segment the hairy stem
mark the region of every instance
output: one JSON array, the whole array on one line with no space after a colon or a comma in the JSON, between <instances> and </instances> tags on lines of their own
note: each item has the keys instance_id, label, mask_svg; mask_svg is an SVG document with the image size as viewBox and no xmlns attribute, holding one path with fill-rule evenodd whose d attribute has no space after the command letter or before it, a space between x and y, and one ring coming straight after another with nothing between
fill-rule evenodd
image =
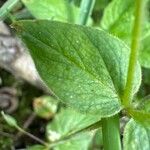
<instances>
[{"instance_id":1,"label":"hairy stem","mask_svg":"<svg viewBox=\"0 0 150 150\"><path fill-rule=\"evenodd\" d=\"M102 119L102 126L103 142L104 150L121 150L120 134L119 122L119 118L118 114L116 115L111 117L105 118Z\"/></svg>"},{"instance_id":2,"label":"hairy stem","mask_svg":"<svg viewBox=\"0 0 150 150\"><path fill-rule=\"evenodd\" d=\"M90 16L95 3L95 0L82 0L80 6L80 10L79 19L77 23L81 25L86 25L87 22L89 17Z\"/></svg>"},{"instance_id":3,"label":"hairy stem","mask_svg":"<svg viewBox=\"0 0 150 150\"><path fill-rule=\"evenodd\" d=\"M140 42L140 38L141 28L143 12L144 6L144 1L146 0L136 0L136 4L135 17L134 25L133 29L131 45L131 50L129 62L128 73L127 77L127 81L123 97L123 102L124 106L128 107L130 105L132 98L132 92L134 80L136 67L137 62L138 58L138 51Z\"/></svg>"}]
</instances>

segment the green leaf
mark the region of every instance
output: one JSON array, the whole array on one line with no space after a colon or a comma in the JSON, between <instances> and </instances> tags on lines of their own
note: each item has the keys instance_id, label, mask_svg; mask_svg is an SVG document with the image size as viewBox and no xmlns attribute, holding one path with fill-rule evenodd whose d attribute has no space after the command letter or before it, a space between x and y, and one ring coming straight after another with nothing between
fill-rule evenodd
<instances>
[{"instance_id":1,"label":"green leaf","mask_svg":"<svg viewBox=\"0 0 150 150\"><path fill-rule=\"evenodd\" d=\"M88 150L89 145L92 139L92 133L83 133L69 140L64 143L54 147L53 149L56 150Z\"/></svg>"},{"instance_id":2,"label":"green leaf","mask_svg":"<svg viewBox=\"0 0 150 150\"><path fill-rule=\"evenodd\" d=\"M127 123L127 124L125 128L124 135L123 144L124 150L149 150L150 148L150 128L143 127L143 126L137 123L132 119Z\"/></svg>"},{"instance_id":3,"label":"green leaf","mask_svg":"<svg viewBox=\"0 0 150 150\"><path fill-rule=\"evenodd\" d=\"M47 139L48 137L49 141L54 142L60 140L64 141L59 143L61 144L55 146L54 149L57 150L67 150L65 149L74 150L87 150L89 143L90 143L93 136L93 133L91 132L82 132L77 134L73 136L69 136L71 135L78 131L83 129L90 125L95 123L98 119L101 119L97 116L93 116L79 113L71 109L62 109L55 117L55 119L47 125Z\"/></svg>"},{"instance_id":4,"label":"green leaf","mask_svg":"<svg viewBox=\"0 0 150 150\"><path fill-rule=\"evenodd\" d=\"M113 0L105 9L103 17L101 23L101 27L106 30L124 40L130 41L128 39L131 35L134 18L133 17L135 1L133 0L124 0L126 1L120 0Z\"/></svg>"},{"instance_id":5,"label":"green leaf","mask_svg":"<svg viewBox=\"0 0 150 150\"><path fill-rule=\"evenodd\" d=\"M101 30L77 25L73 25L64 23L48 21L26 21L16 22L14 26L21 37L28 47L33 58L37 69L42 78L46 83L59 98L70 106L82 112L85 112L93 114L98 114L102 117L110 116L120 111L121 109L121 97L124 90L126 81L129 57L130 50L123 42ZM137 63L134 86L132 93L133 95L138 89L140 84L141 78L140 67Z\"/></svg>"},{"instance_id":6,"label":"green leaf","mask_svg":"<svg viewBox=\"0 0 150 150\"><path fill-rule=\"evenodd\" d=\"M34 99L33 105L34 111L36 114L37 115L43 118L48 119L49 119L54 116L57 110L58 101L52 97L50 96L41 96L41 97Z\"/></svg>"},{"instance_id":7,"label":"green leaf","mask_svg":"<svg viewBox=\"0 0 150 150\"><path fill-rule=\"evenodd\" d=\"M47 150L49 149L44 146L40 145L34 145L29 147L28 146L27 150Z\"/></svg>"},{"instance_id":8,"label":"green leaf","mask_svg":"<svg viewBox=\"0 0 150 150\"><path fill-rule=\"evenodd\" d=\"M18 128L17 122L12 116L8 115L3 112L1 112L1 113L3 117L7 123L9 125L16 128L17 126Z\"/></svg>"},{"instance_id":9,"label":"green leaf","mask_svg":"<svg viewBox=\"0 0 150 150\"><path fill-rule=\"evenodd\" d=\"M120 0L114 0L106 7L101 23L101 27L106 30L110 32L112 34L120 38L130 45L132 33L132 31L134 20L135 2L134 0L124 0L126 1ZM143 33L141 39L141 46L139 58L141 65L144 67L150 68L150 48L149 44L150 40L150 22L149 22L145 19L146 20L143 25Z\"/></svg>"},{"instance_id":10,"label":"green leaf","mask_svg":"<svg viewBox=\"0 0 150 150\"><path fill-rule=\"evenodd\" d=\"M150 68L150 43L149 45L150 41L150 23L149 23L145 25L144 31L142 39L142 43L140 53L140 62L142 66L146 68Z\"/></svg>"},{"instance_id":11,"label":"green leaf","mask_svg":"<svg viewBox=\"0 0 150 150\"><path fill-rule=\"evenodd\" d=\"M143 75L143 81L144 87L146 85L150 85L150 69L146 68L143 68L142 73L143 73L142 77ZM146 87L146 91L144 88L143 90L143 94L145 97L145 95L148 91L147 92L148 89Z\"/></svg>"},{"instance_id":12,"label":"green leaf","mask_svg":"<svg viewBox=\"0 0 150 150\"><path fill-rule=\"evenodd\" d=\"M38 19L47 19L60 21L71 22L75 22L78 16L79 12L79 8L74 5L73 3L69 3L68 0L36 0L22 0L25 5L34 17Z\"/></svg>"},{"instance_id":13,"label":"green leaf","mask_svg":"<svg viewBox=\"0 0 150 150\"><path fill-rule=\"evenodd\" d=\"M89 115L80 113L75 111L76 110L68 109L62 109L60 113L56 115L54 120L53 123L50 122L47 127L47 134L50 141L54 141L59 139L63 137L66 137L75 133L95 123L96 121L101 119L98 115L92 116L94 115ZM55 137L53 137L53 132L51 131L57 131L56 135L58 135L55 140Z\"/></svg>"},{"instance_id":14,"label":"green leaf","mask_svg":"<svg viewBox=\"0 0 150 150\"><path fill-rule=\"evenodd\" d=\"M150 127L150 113L143 110L138 110L131 108L129 110L128 108L128 113L138 122L147 127Z\"/></svg>"},{"instance_id":15,"label":"green leaf","mask_svg":"<svg viewBox=\"0 0 150 150\"><path fill-rule=\"evenodd\" d=\"M147 95L147 96L141 99L139 104L138 105L138 109L141 109L145 111L146 112L150 112L150 95Z\"/></svg>"},{"instance_id":16,"label":"green leaf","mask_svg":"<svg viewBox=\"0 0 150 150\"><path fill-rule=\"evenodd\" d=\"M127 108L128 113L132 116L134 120L135 120L139 123L146 127L150 127L150 96L146 96L146 97L141 99L138 104L136 108L135 108L132 106L131 108Z\"/></svg>"},{"instance_id":17,"label":"green leaf","mask_svg":"<svg viewBox=\"0 0 150 150\"><path fill-rule=\"evenodd\" d=\"M97 130L95 134L91 144L89 150L94 150L92 149L97 150L101 150L101 149L103 145L103 139L102 132L102 128L101 128Z\"/></svg>"}]
</instances>

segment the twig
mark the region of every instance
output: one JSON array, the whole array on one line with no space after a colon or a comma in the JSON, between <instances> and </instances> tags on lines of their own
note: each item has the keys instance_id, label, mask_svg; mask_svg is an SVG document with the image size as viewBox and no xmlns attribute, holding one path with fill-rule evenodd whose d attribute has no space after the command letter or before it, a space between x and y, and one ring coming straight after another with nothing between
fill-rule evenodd
<instances>
[{"instance_id":1,"label":"twig","mask_svg":"<svg viewBox=\"0 0 150 150\"><path fill-rule=\"evenodd\" d=\"M24 124L23 127L24 130L26 130L31 124L34 120L36 116L35 113L32 113L27 119ZM16 141L24 134L22 132L18 132L15 138L15 142Z\"/></svg>"},{"instance_id":2,"label":"twig","mask_svg":"<svg viewBox=\"0 0 150 150\"><path fill-rule=\"evenodd\" d=\"M48 147L48 143L47 143L39 138L28 132L19 127L16 128L25 135L26 135L32 139L33 139L39 143L47 147Z\"/></svg>"}]
</instances>

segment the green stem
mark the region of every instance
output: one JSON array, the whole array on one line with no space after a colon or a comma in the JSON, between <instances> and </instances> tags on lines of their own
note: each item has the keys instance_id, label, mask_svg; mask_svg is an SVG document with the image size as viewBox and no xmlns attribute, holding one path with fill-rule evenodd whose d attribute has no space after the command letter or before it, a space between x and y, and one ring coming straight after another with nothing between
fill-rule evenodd
<instances>
[{"instance_id":1,"label":"green stem","mask_svg":"<svg viewBox=\"0 0 150 150\"><path fill-rule=\"evenodd\" d=\"M16 6L17 6L20 1L21 0L10 0L6 1L2 7L0 9L0 20L4 20L7 16L10 11Z\"/></svg>"},{"instance_id":2,"label":"green stem","mask_svg":"<svg viewBox=\"0 0 150 150\"><path fill-rule=\"evenodd\" d=\"M136 0L136 4L135 17L134 25L133 29L131 45L131 50L129 62L128 73L127 77L127 81L123 97L123 102L124 106L128 107L130 105L132 98L132 93L133 93L132 91L134 82L135 72L137 62L138 58L138 52L140 41L141 26L144 6L144 1L146 0Z\"/></svg>"},{"instance_id":3,"label":"green stem","mask_svg":"<svg viewBox=\"0 0 150 150\"><path fill-rule=\"evenodd\" d=\"M80 6L80 10L79 19L77 23L81 25L86 25L87 22L89 17L90 16L95 3L95 0L82 0Z\"/></svg>"},{"instance_id":4,"label":"green stem","mask_svg":"<svg viewBox=\"0 0 150 150\"><path fill-rule=\"evenodd\" d=\"M102 126L103 140L104 150L121 150L120 134L120 130L118 129L120 129L119 124L119 118L118 113L117 115L107 118L103 118L102 121Z\"/></svg>"}]
</instances>

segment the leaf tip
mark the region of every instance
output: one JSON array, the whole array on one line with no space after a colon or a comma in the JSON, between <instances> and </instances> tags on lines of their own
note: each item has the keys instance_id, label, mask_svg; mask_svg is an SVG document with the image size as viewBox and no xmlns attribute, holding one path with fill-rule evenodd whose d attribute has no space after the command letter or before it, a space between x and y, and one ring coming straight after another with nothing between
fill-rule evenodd
<instances>
[{"instance_id":1,"label":"leaf tip","mask_svg":"<svg viewBox=\"0 0 150 150\"><path fill-rule=\"evenodd\" d=\"M1 110L1 114L4 119L8 125L12 126L13 127L18 127L17 122L12 116L6 114L2 111Z\"/></svg>"}]
</instances>

